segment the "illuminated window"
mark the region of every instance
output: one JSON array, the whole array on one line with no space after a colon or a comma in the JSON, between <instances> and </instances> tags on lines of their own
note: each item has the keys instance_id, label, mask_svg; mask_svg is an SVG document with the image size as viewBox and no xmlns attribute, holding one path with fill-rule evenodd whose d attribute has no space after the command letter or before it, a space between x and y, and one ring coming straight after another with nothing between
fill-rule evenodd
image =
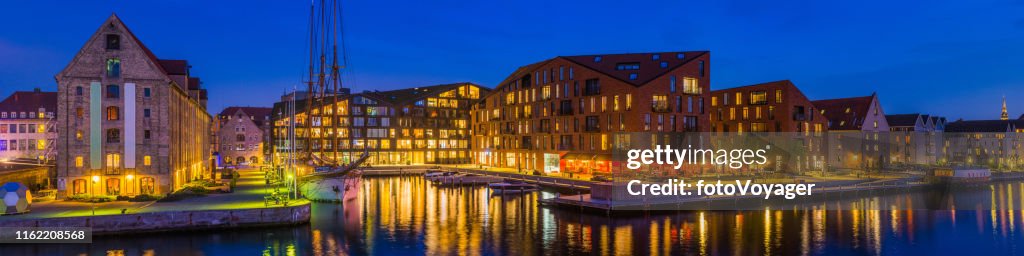
<instances>
[{"instance_id":1,"label":"illuminated window","mask_svg":"<svg viewBox=\"0 0 1024 256\"><path fill-rule=\"evenodd\" d=\"M75 167L83 167L84 163L84 160L82 156L76 156L75 159Z\"/></svg>"},{"instance_id":2,"label":"illuminated window","mask_svg":"<svg viewBox=\"0 0 1024 256\"><path fill-rule=\"evenodd\" d=\"M106 108L107 119L105 120L119 120L119 108L114 106L111 106Z\"/></svg>"},{"instance_id":3,"label":"illuminated window","mask_svg":"<svg viewBox=\"0 0 1024 256\"><path fill-rule=\"evenodd\" d=\"M148 166L152 165L151 164L151 156L147 156L149 155L145 156L144 155L143 161L143 165Z\"/></svg>"},{"instance_id":4,"label":"illuminated window","mask_svg":"<svg viewBox=\"0 0 1024 256\"><path fill-rule=\"evenodd\" d=\"M756 105L767 104L767 93L764 91L757 91L753 92L750 92L750 104L752 105Z\"/></svg>"},{"instance_id":5,"label":"illuminated window","mask_svg":"<svg viewBox=\"0 0 1024 256\"><path fill-rule=\"evenodd\" d=\"M782 90L776 90L775 93L775 99L776 103L782 103L783 101L783 94Z\"/></svg>"},{"instance_id":6,"label":"illuminated window","mask_svg":"<svg viewBox=\"0 0 1024 256\"><path fill-rule=\"evenodd\" d=\"M683 80L683 93L690 94L699 94L701 93L701 89L698 82L698 79L689 77L684 77Z\"/></svg>"}]
</instances>

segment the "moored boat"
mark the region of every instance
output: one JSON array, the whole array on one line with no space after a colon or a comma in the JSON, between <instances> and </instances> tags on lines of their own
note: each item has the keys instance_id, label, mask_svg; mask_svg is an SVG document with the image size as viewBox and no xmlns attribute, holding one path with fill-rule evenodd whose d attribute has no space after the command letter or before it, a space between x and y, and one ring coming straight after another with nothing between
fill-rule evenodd
<instances>
[{"instance_id":1,"label":"moored boat","mask_svg":"<svg viewBox=\"0 0 1024 256\"><path fill-rule=\"evenodd\" d=\"M933 169L926 178L927 182L937 185L968 185L983 184L989 182L991 179L991 172L988 168L972 167L946 167Z\"/></svg>"},{"instance_id":2,"label":"moored boat","mask_svg":"<svg viewBox=\"0 0 1024 256\"><path fill-rule=\"evenodd\" d=\"M504 181L506 182L492 183L487 186L492 192L492 194L501 194L522 193L536 191L540 189L537 185L523 182L513 181Z\"/></svg>"}]
</instances>

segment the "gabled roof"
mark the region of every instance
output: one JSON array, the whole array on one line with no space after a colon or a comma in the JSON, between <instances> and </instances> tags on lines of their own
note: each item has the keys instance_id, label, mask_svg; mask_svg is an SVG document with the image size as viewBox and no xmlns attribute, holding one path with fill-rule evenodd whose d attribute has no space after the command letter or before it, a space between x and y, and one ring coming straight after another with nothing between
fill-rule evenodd
<instances>
[{"instance_id":1,"label":"gabled roof","mask_svg":"<svg viewBox=\"0 0 1024 256\"><path fill-rule=\"evenodd\" d=\"M618 79L636 86L641 86L655 79L684 64L708 53L708 51L690 51L688 52L666 52L644 53L615 54L593 55L565 56L560 57L580 65ZM618 70L618 64L634 63L639 65L639 70ZM629 79L630 74L636 74L637 78L633 80ZM666 67L662 69L661 64L666 62ZM656 60L653 56L658 56ZM596 60L600 57L600 61Z\"/></svg>"},{"instance_id":2,"label":"gabled roof","mask_svg":"<svg viewBox=\"0 0 1024 256\"><path fill-rule=\"evenodd\" d=\"M911 127L916 126L918 120L921 115L917 113L912 114L898 114L886 115L886 120L888 124L892 127Z\"/></svg>"},{"instance_id":3,"label":"gabled roof","mask_svg":"<svg viewBox=\"0 0 1024 256\"><path fill-rule=\"evenodd\" d=\"M57 92L26 91L16 91L2 101L0 101L0 112L37 112L40 108L44 108L48 111L57 112Z\"/></svg>"},{"instance_id":4,"label":"gabled roof","mask_svg":"<svg viewBox=\"0 0 1024 256\"><path fill-rule=\"evenodd\" d=\"M262 126L268 122L265 118L270 117L272 110L271 108L263 107L245 107L231 106L233 107L228 107L221 111L218 115L219 117L223 118L227 116L232 116L237 113L241 112L248 116L252 117L252 121L258 126Z\"/></svg>"},{"instance_id":5,"label":"gabled roof","mask_svg":"<svg viewBox=\"0 0 1024 256\"><path fill-rule=\"evenodd\" d=\"M824 116L830 121L829 130L860 130L861 126L865 119L873 101L875 94L869 96L846 98L832 99L812 101L812 104L821 111L824 111Z\"/></svg>"},{"instance_id":6,"label":"gabled roof","mask_svg":"<svg viewBox=\"0 0 1024 256\"><path fill-rule=\"evenodd\" d=\"M151 61L159 70L165 74L169 73L161 65L158 58L148 49L129 28L125 23L120 20L116 13L112 13L110 18L105 23L116 20L124 29L124 30L131 38L142 50Z\"/></svg>"},{"instance_id":7,"label":"gabled roof","mask_svg":"<svg viewBox=\"0 0 1024 256\"><path fill-rule=\"evenodd\" d=\"M1023 114L1017 119L1024 120L1024 114Z\"/></svg>"},{"instance_id":8,"label":"gabled roof","mask_svg":"<svg viewBox=\"0 0 1024 256\"><path fill-rule=\"evenodd\" d=\"M1015 127L1014 123L1008 120L971 120L967 121L963 120L959 120L951 123L948 123L945 128L945 132L980 132L1003 133L1010 131Z\"/></svg>"}]
</instances>

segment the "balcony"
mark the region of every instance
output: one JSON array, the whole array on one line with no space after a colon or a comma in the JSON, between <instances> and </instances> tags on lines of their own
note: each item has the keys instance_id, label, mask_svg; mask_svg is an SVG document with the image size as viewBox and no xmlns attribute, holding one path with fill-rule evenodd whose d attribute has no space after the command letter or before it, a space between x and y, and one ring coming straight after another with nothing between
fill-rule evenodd
<instances>
[{"instance_id":1,"label":"balcony","mask_svg":"<svg viewBox=\"0 0 1024 256\"><path fill-rule=\"evenodd\" d=\"M657 113L666 113L671 111L671 110L667 104L654 104L656 105L652 105L652 107L651 111Z\"/></svg>"},{"instance_id":2,"label":"balcony","mask_svg":"<svg viewBox=\"0 0 1024 256\"><path fill-rule=\"evenodd\" d=\"M573 150L574 148L572 144L573 143L559 143L557 147L558 150Z\"/></svg>"},{"instance_id":3,"label":"balcony","mask_svg":"<svg viewBox=\"0 0 1024 256\"><path fill-rule=\"evenodd\" d=\"M803 113L794 113L793 116L793 120L796 121L805 121L807 118L805 114Z\"/></svg>"},{"instance_id":4,"label":"balcony","mask_svg":"<svg viewBox=\"0 0 1024 256\"><path fill-rule=\"evenodd\" d=\"M557 111L557 114L560 116L566 116L573 115L574 113L573 109L571 108L562 108Z\"/></svg>"},{"instance_id":5,"label":"balcony","mask_svg":"<svg viewBox=\"0 0 1024 256\"><path fill-rule=\"evenodd\" d=\"M600 132L600 129L598 125L592 125L594 126L589 125L585 127L584 131L587 132Z\"/></svg>"}]
</instances>

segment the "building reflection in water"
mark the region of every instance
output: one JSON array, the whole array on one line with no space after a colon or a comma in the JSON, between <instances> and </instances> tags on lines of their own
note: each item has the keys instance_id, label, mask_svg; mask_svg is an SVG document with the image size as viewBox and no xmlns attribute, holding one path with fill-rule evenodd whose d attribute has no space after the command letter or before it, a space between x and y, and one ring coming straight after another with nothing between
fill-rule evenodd
<instances>
[{"instance_id":1,"label":"building reflection in water","mask_svg":"<svg viewBox=\"0 0 1024 256\"><path fill-rule=\"evenodd\" d=\"M0 255L255 255L422 255L537 255L646 255L859 254L950 253L993 254L1018 253L1024 233L1018 228L1024 215L1019 207L1024 204L1024 182L1000 183L979 189L933 196L926 192L866 197L836 202L821 202L799 207L776 207L755 211L691 211L663 212L610 217L603 214L582 213L577 209L563 209L540 206L537 199L554 196L557 191L544 191L523 195L493 196L483 187L438 187L417 177L366 178L362 185L360 198L345 204L314 204L311 224L297 227L166 233L141 235L96 237L91 245L5 245L0 248Z\"/></svg>"}]
</instances>

